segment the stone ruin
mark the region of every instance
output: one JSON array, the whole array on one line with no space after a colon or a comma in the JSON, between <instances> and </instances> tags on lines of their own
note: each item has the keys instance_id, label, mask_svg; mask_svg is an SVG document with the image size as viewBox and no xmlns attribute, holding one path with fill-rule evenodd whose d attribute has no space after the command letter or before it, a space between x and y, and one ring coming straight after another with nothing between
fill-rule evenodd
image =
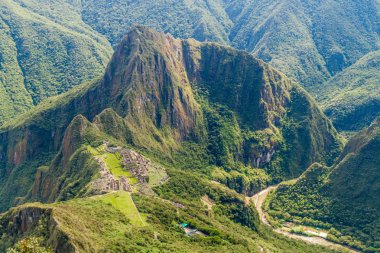
<instances>
[{"instance_id":1,"label":"stone ruin","mask_svg":"<svg viewBox=\"0 0 380 253\"><path fill-rule=\"evenodd\" d=\"M136 178L139 184L145 184L149 182L149 176L148 172L151 165L151 162L138 153L132 150L124 148L118 147L110 146L108 142L104 142L106 152L113 153L113 154L118 153L122 156L122 161L124 168L130 172L131 176ZM95 158L100 166L100 178L92 182L92 189L96 191L104 192L115 191L119 191L119 190L131 192L132 191L132 187L127 178L123 177L117 178L108 170L105 162L100 158Z\"/></svg>"},{"instance_id":2,"label":"stone ruin","mask_svg":"<svg viewBox=\"0 0 380 253\"><path fill-rule=\"evenodd\" d=\"M123 159L123 164L128 171L130 171L131 175L136 178L140 184L147 183L149 182L149 177L148 172L151 165L151 161L147 159L138 153L132 150L124 148L118 147L110 146L108 142L105 142L104 145L106 145L106 151L110 153L114 153L119 152Z\"/></svg>"},{"instance_id":3,"label":"stone ruin","mask_svg":"<svg viewBox=\"0 0 380 253\"><path fill-rule=\"evenodd\" d=\"M119 151L123 158L123 163L126 168L130 171L131 175L137 178L138 182L142 184L144 183L148 183L149 181L149 174L148 176L149 167L151 164L149 160L143 157L143 156L132 150L126 149L125 150L124 148Z\"/></svg>"},{"instance_id":4,"label":"stone ruin","mask_svg":"<svg viewBox=\"0 0 380 253\"><path fill-rule=\"evenodd\" d=\"M99 191L101 192L118 191L120 190L130 192L132 191L132 188L128 181L125 177L120 177L120 179L118 179L113 175L110 172L107 168L105 162L100 158L95 158L99 164L100 166L100 178L94 181L93 180L92 186L93 190Z\"/></svg>"}]
</instances>

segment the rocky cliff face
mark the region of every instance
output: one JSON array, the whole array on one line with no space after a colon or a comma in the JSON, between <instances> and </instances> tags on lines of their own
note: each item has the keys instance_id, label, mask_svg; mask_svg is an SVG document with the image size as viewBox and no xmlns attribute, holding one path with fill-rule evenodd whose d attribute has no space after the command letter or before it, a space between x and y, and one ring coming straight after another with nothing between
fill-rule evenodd
<instances>
[{"instance_id":1,"label":"rocky cliff face","mask_svg":"<svg viewBox=\"0 0 380 253\"><path fill-rule=\"evenodd\" d=\"M95 161L93 157L86 148L82 146L94 141L98 136L99 131L94 125L81 115L77 115L66 129L61 148L49 166L38 168L32 188L24 201L37 200L45 202L52 202L59 199L64 200L77 196L81 190L85 190L87 186L98 172L99 164Z\"/></svg>"},{"instance_id":2,"label":"rocky cliff face","mask_svg":"<svg viewBox=\"0 0 380 253\"><path fill-rule=\"evenodd\" d=\"M91 143L109 138L115 138L122 143L127 143L171 159L176 152L188 152L183 148L182 143L191 143L204 148L211 158L205 165L233 166L233 162L239 162L251 167L262 167L267 169L267 173L274 174L279 178L296 176L314 161L331 163L340 147L340 142L332 125L304 91L291 83L284 75L247 53L212 43L200 43L193 40L181 40L137 26L130 31L116 51L102 79L92 83L86 84L44 104L24 119L15 120L0 130L0 152L3 190L12 173L19 172L21 178L27 175L19 167L28 164L29 172L32 176L40 165L49 165L52 155L58 154L51 165L65 167L72 155L81 155L74 139L81 139L86 131L98 133L84 140ZM26 193L31 186L29 181L18 194ZM5 193L9 200L15 197L10 193ZM287 156L298 158L291 161ZM79 113L84 117L76 117ZM303 154L304 150L311 151Z\"/></svg>"},{"instance_id":3,"label":"rocky cliff face","mask_svg":"<svg viewBox=\"0 0 380 253\"><path fill-rule=\"evenodd\" d=\"M61 229L58 222L53 215L53 208L34 205L29 205L22 208L15 208L1 217L1 226L0 231L4 236L4 237L2 242L10 246L17 241L17 240L26 236L32 231L40 236L42 235L47 239L46 243L52 246L56 252L62 253L65 252L77 252L75 246L70 242L68 237ZM2 247L7 245L1 245L0 250L5 250Z\"/></svg>"}]
</instances>

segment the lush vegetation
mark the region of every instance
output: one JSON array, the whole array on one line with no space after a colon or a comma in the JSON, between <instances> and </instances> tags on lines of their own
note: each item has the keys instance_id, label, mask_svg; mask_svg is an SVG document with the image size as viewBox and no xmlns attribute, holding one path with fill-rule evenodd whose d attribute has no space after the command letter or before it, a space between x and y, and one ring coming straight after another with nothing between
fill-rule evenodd
<instances>
[{"instance_id":1,"label":"lush vegetation","mask_svg":"<svg viewBox=\"0 0 380 253\"><path fill-rule=\"evenodd\" d=\"M253 206L245 205L242 196L220 185L211 182L191 173L170 170L170 181L154 190L158 193L157 197L134 194L131 199L127 193L116 193L104 196L73 200L49 205L31 204L15 208L0 218L1 250L9 247L25 236L43 238L42 247L49 241L57 243L59 251L70 252L75 248L80 252L150 252L211 252L215 251L234 252L259 252L263 250L271 252L330 252L330 250L290 240L275 234L259 225L258 218ZM186 223L204 233L196 237L186 236L179 224ZM33 218L28 231L20 232L20 227L12 222L15 218L21 222L33 213ZM201 199L206 194L212 202L212 210L208 209L202 204ZM144 219L144 225L138 223L139 217L130 213L131 209L135 212L139 212ZM136 204L137 210L132 207L132 201ZM129 203L123 204L127 197ZM53 222L57 222L60 226L55 226Z\"/></svg>"},{"instance_id":2,"label":"lush vegetation","mask_svg":"<svg viewBox=\"0 0 380 253\"><path fill-rule=\"evenodd\" d=\"M375 123L352 138L345 148L338 162L332 167L327 167L316 164L310 167L301 178L281 185L271 197L268 207L269 214L280 222L290 221L301 224L327 229L329 232L328 239L369 252L380 252L379 238L380 204L378 196L379 192L377 187L379 175L380 125L379 118Z\"/></svg>"},{"instance_id":3,"label":"lush vegetation","mask_svg":"<svg viewBox=\"0 0 380 253\"><path fill-rule=\"evenodd\" d=\"M334 125L337 129L345 131L357 131L364 127L369 126L372 121L380 114L380 55L380 51L376 51L368 54L323 85L320 89L324 91L317 98L320 102L325 113L334 121Z\"/></svg>"},{"instance_id":4,"label":"lush vegetation","mask_svg":"<svg viewBox=\"0 0 380 253\"><path fill-rule=\"evenodd\" d=\"M258 57L271 64L302 84L317 95L323 94L324 90L317 90L314 85L322 83L352 64L367 53L379 49L378 43L379 35L377 28L379 15L378 11L379 5L377 1L373 0L366 2L363 8L363 0L337 1L325 1L317 4L314 0L300 1L256 1L246 1L242 0L234 1L209 1L199 0L190 2L184 1L132 1L126 3L120 0L106 1L84 0L82 4L82 10L83 20L100 33L104 35L115 45L119 43L126 32L134 23L142 24L157 30L167 32L182 38L193 38L203 41L215 41L227 43L237 48L252 52Z\"/></svg>"},{"instance_id":5,"label":"lush vegetation","mask_svg":"<svg viewBox=\"0 0 380 253\"><path fill-rule=\"evenodd\" d=\"M15 246L15 247L7 249L7 253L54 253L51 249L41 246L42 242L43 239L34 237L28 237L30 238L23 239L18 242Z\"/></svg>"},{"instance_id":6,"label":"lush vegetation","mask_svg":"<svg viewBox=\"0 0 380 253\"><path fill-rule=\"evenodd\" d=\"M184 38L194 38L201 41L216 41L231 45L239 49L247 50L285 73L292 79L297 81L322 102L328 112L342 130L356 130L367 125L373 118L366 111L376 112L377 104L376 95L371 94L370 88L350 90L338 88L342 83L333 76L355 63L360 67L367 58L359 59L370 52L378 50L378 2L374 0L365 3L364 8L362 0L326 2L318 4L311 0L303 1L210 1L198 0L190 2L186 1L123 1L119 0L105 1L86 0L81 2L60 0L53 3L47 0L20 1L8 0L2 2L0 27L1 32L0 37L4 43L0 47L2 53L0 79L0 124L32 107L47 97L64 92L83 81L99 76L112 50L108 44L110 42L116 47L133 25L140 24ZM364 69L354 72L366 80L371 79L371 87L377 86L376 73ZM363 82L349 78L338 77L349 81L343 86L350 87ZM326 95L335 97L333 104L328 104L323 99ZM352 119L356 121L363 120L367 124L350 124ZM355 101L353 106L340 98L346 96L346 101ZM356 118L350 115L361 115ZM326 91L325 87L333 91Z\"/></svg>"},{"instance_id":7,"label":"lush vegetation","mask_svg":"<svg viewBox=\"0 0 380 253\"><path fill-rule=\"evenodd\" d=\"M305 91L290 82L284 75L246 53L211 43L198 44L191 41L184 41L184 58L198 67L199 79L194 79L198 74L182 71L189 67L174 56L174 50L161 45L170 37L139 27L131 31L109 65L105 79L85 84L64 95L50 99L23 117L11 121L2 128L0 151L4 154L3 168L16 172L25 164L34 164L28 167L32 174L41 166L49 166L49 171L40 170L38 182L48 182L54 179L60 182L59 187L46 187L47 196L43 196L42 200L66 199L78 195L95 173L96 165L87 146L96 148L106 139L122 145L131 145L152 156L157 160L181 168L200 169L207 175L224 183L242 193L252 194L269 184L298 176L314 161L331 164L341 147L341 142L335 130ZM117 174L123 173L118 164L117 157L107 154L104 158L113 172ZM141 103L152 90L154 95L153 103ZM51 157L57 155L52 163L38 159L41 154ZM131 68L126 68L130 63L144 66L144 72ZM170 65L171 59L177 59L177 69L164 67ZM186 85L179 85L181 80L194 80ZM9 177L5 176L3 186L7 185ZM38 191L34 193L39 200L42 195ZM127 83L122 82L125 76L130 77ZM29 188L33 178L28 176ZM151 82L143 82L139 80L155 80ZM179 73L187 77L180 79ZM215 172L211 166L219 167ZM12 204L6 201L4 207ZM164 84L159 80L168 80ZM136 51L141 57L136 58ZM167 88L161 89L161 84Z\"/></svg>"},{"instance_id":8,"label":"lush vegetation","mask_svg":"<svg viewBox=\"0 0 380 253\"><path fill-rule=\"evenodd\" d=\"M212 43L198 43L191 40L182 41L141 27L137 27L131 31L118 48L102 79L85 84L68 93L44 102L23 118L12 120L0 130L0 154L5 158L1 165L2 171L17 175L26 182L22 190L6 194L1 209L5 210L15 204L16 196L23 197L19 202L39 201L57 203L48 205L26 205L7 212L2 219L4 239L9 247L29 234L44 238L47 244L69 252L76 247L84 251L138 251L144 248L159 251L176 251L189 249L193 251L216 251L260 252L262 248L270 252L317 252L326 250L285 240L261 227L254 207L244 201L245 194L252 195L269 184L298 176L313 162L331 165L341 149L341 141L333 126L303 89L292 83L281 73L247 53ZM120 194L92 197L88 187L99 175L99 164L95 158L101 158L114 176L127 175L121 166L121 158L100 148L105 140L112 146L131 147L166 168L170 178L164 183L151 184L158 187L134 195ZM9 225L15 214L21 221L31 214L35 217L50 216L37 228L28 226L24 234L20 229ZM200 231L201 237L184 237L180 223L186 223ZM4 173L2 178L4 193L14 177ZM202 200L208 198L210 207L204 208ZM28 172L20 173L24 165ZM177 56L179 46L183 55ZM54 219L60 225L55 227Z\"/></svg>"},{"instance_id":9,"label":"lush vegetation","mask_svg":"<svg viewBox=\"0 0 380 253\"><path fill-rule=\"evenodd\" d=\"M71 5L60 0L52 2L44 0L22 1L7 0L0 3L0 37L2 42L0 48L0 125L11 118L20 114L48 97L62 93L83 82L95 78L102 74L112 52L109 42L82 21L80 15Z\"/></svg>"},{"instance_id":10,"label":"lush vegetation","mask_svg":"<svg viewBox=\"0 0 380 253\"><path fill-rule=\"evenodd\" d=\"M130 194L131 193L123 192L118 192L113 194L109 194L99 197L98 199L106 203L110 203L113 207L123 213L129 220L132 225L139 226L145 226L146 222L145 217L143 218L140 214L135 205Z\"/></svg>"}]
</instances>

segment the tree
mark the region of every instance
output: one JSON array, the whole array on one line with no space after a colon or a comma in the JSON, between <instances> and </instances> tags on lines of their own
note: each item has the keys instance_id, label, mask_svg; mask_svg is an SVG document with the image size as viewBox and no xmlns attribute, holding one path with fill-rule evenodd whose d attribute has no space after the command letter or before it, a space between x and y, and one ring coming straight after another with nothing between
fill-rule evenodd
<instances>
[{"instance_id":1,"label":"tree","mask_svg":"<svg viewBox=\"0 0 380 253\"><path fill-rule=\"evenodd\" d=\"M42 242L41 238L34 237L30 237L19 241L13 248L9 248L6 253L51 253L55 252L50 248L47 248L43 246L41 246Z\"/></svg>"}]
</instances>

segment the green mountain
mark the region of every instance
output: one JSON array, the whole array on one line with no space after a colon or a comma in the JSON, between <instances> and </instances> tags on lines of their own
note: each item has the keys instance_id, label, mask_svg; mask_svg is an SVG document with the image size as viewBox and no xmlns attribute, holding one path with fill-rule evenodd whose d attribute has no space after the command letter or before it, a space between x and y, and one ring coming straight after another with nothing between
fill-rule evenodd
<instances>
[{"instance_id":1,"label":"green mountain","mask_svg":"<svg viewBox=\"0 0 380 253\"><path fill-rule=\"evenodd\" d=\"M369 52L379 49L379 3L375 0L365 1L361 0L337 1L310 1L290 0L282 1L256 0L248 1L244 0L180 1L122 1L118 0L108 1L83 0L78 8L82 8L82 15L84 21L109 39L114 45L119 43L129 26L137 23L142 24L160 31L169 32L177 37L187 38L191 37L201 41L210 40L227 43L239 49L247 50L282 71L290 77L300 82L307 90L317 94L314 85L322 83L352 64Z\"/></svg>"},{"instance_id":2,"label":"green mountain","mask_svg":"<svg viewBox=\"0 0 380 253\"><path fill-rule=\"evenodd\" d=\"M329 88L339 84L337 79L333 79L324 86L325 82L369 53L379 49L379 4L377 0L323 1L302 1L298 0L276 1L216 0L178 1L125 1L61 0L52 2L47 0L8 0L2 2L1 26L3 46L1 62L0 99L0 124L37 104L46 97L59 94L82 82L100 76L112 50L108 43L116 47L130 27L136 24L142 24L159 31L169 32L176 37L185 38L194 38L200 41L215 41L248 51L283 72L294 81L298 82L315 97L325 97ZM338 113L323 101L327 113L336 121L340 130L354 130L359 128L349 123L351 116L333 116ZM353 107L351 111L362 111L363 105L359 100ZM370 118L364 114L362 121L368 123L359 126L368 126ZM339 111L341 106L347 108L344 103L330 106ZM363 100L373 100L363 95Z\"/></svg>"},{"instance_id":3,"label":"green mountain","mask_svg":"<svg viewBox=\"0 0 380 253\"><path fill-rule=\"evenodd\" d=\"M375 0L367 1L360 0L338 1L312 1L288 0L284 1L254 0L250 1L242 0L228 1L211 0L183 1L122 1L118 0L108 1L83 0L76 8L81 9L83 21L102 34L114 45L118 44L128 28L137 23L184 38L194 38L200 41L217 41L250 52L284 73L293 80L298 82L320 102L328 116L336 123L339 130L346 131L356 131L368 126L377 114L375 97L379 93L373 90L378 72L376 66L368 67L373 70L362 69L369 57L373 57L374 51L379 50L380 40L379 2ZM350 78L355 71L355 81ZM351 87L358 87L354 92Z\"/></svg>"},{"instance_id":4,"label":"green mountain","mask_svg":"<svg viewBox=\"0 0 380 253\"><path fill-rule=\"evenodd\" d=\"M360 132L351 139L345 147L340 157L332 167L327 167L317 164L310 167L298 181L282 184L271 198L269 205L270 214L282 221L292 221L329 229L329 239L352 246L367 252L378 252L380 248L379 242L380 206L379 198L380 190L379 186L380 160L380 119L378 118L370 127Z\"/></svg>"},{"instance_id":5,"label":"green mountain","mask_svg":"<svg viewBox=\"0 0 380 253\"><path fill-rule=\"evenodd\" d=\"M4 125L0 131L0 208L4 211L16 204L35 201L55 204L41 205L27 204L10 211L0 218L3 245L11 246L15 241L28 235L37 235L55 249L65 251L97 251L109 247L121 251L147 245L156 249L173 251L187 247L189 242L177 224L186 223L200 231L201 240L195 244L199 251L223 248L227 251L260 251L260 247L271 252L318 252L318 248L310 248L298 243L287 243L259 226L257 216L252 206L246 205L241 194L252 195L268 184L299 176L313 161L331 165L341 149L341 142L333 126L303 89L262 61L245 52L213 43L201 43L194 40L181 40L137 26L132 29L117 48L103 78L77 86L67 93L47 100L26 114ZM133 234L125 232L129 223L152 224L153 228ZM207 213L199 212L202 199L213 213L211 219L207 220ZM90 210L93 214L91 223L78 224ZM258 234L262 244L248 238L253 228ZM120 212L127 213L128 219L117 225L121 218ZM137 202L134 212L135 216L127 210ZM123 243L131 235L133 245ZM104 238L98 239L104 231L108 231ZM112 194L117 189L121 195ZM175 206L168 209L168 202ZM132 199L126 193L133 192ZM237 235L235 231L245 231Z\"/></svg>"},{"instance_id":6,"label":"green mountain","mask_svg":"<svg viewBox=\"0 0 380 253\"><path fill-rule=\"evenodd\" d=\"M353 65L331 79L320 88L323 90L317 98L326 114L333 120L334 124L339 130L352 131L356 131L370 124L380 113L380 51L376 51L366 55Z\"/></svg>"},{"instance_id":7,"label":"green mountain","mask_svg":"<svg viewBox=\"0 0 380 253\"><path fill-rule=\"evenodd\" d=\"M131 26L138 24L146 26L156 30L170 32L174 37L189 38L194 38L200 41L206 41L229 42L229 31L233 24L225 10L222 1L217 0L207 1L202 0L188 1L166 1L162 0L154 1L129 1L115 0L109 1L103 0L99 1L88 0L75 4L81 11L83 20L97 31L102 34L114 45L118 45Z\"/></svg>"},{"instance_id":8,"label":"green mountain","mask_svg":"<svg viewBox=\"0 0 380 253\"><path fill-rule=\"evenodd\" d=\"M0 46L0 125L7 120L24 112L47 97L59 94L68 90L75 85L102 75L105 66L110 58L112 51L109 42L83 22L79 13L69 4L62 0L56 1L39 0L25 1L3 0L0 4L0 37L2 42Z\"/></svg>"},{"instance_id":9,"label":"green mountain","mask_svg":"<svg viewBox=\"0 0 380 253\"><path fill-rule=\"evenodd\" d=\"M239 23L247 21L236 28L233 44L238 45L244 40L243 48L253 49L255 54L264 59L290 76L297 80L313 93L317 92L313 89L316 84L321 83L355 62L365 54L379 48L379 1L364 1L359 0L341 1L291 1L251 1L246 4L243 12L237 16ZM236 1L234 1L233 10L238 8Z\"/></svg>"}]
</instances>

